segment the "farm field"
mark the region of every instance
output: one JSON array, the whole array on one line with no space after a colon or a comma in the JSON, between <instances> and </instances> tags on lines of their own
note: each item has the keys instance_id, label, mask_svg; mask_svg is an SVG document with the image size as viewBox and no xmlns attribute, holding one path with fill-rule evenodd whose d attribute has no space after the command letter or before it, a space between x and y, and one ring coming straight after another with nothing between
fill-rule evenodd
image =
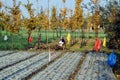
<instances>
[{"instance_id":1,"label":"farm field","mask_svg":"<svg viewBox=\"0 0 120 80\"><path fill-rule=\"evenodd\" d=\"M107 54L105 53L98 53L90 52L86 54L87 53L75 52L64 52L60 51L56 52L40 52L22 51L0 51L0 80L116 80L116 78L113 72L112 73L112 69L106 62L107 58ZM70 77L75 71L76 68L81 61L82 61L78 70L72 79ZM83 58L84 56L84 60Z\"/></svg>"},{"instance_id":2,"label":"farm field","mask_svg":"<svg viewBox=\"0 0 120 80\"><path fill-rule=\"evenodd\" d=\"M0 0L0 80L120 80L120 0Z\"/></svg>"}]
</instances>

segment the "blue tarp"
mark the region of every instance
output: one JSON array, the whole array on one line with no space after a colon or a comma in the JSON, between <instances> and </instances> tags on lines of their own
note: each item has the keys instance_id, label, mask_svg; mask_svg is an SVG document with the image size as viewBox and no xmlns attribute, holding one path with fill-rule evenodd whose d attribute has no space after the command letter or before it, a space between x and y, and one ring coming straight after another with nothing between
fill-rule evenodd
<instances>
[{"instance_id":1,"label":"blue tarp","mask_svg":"<svg viewBox=\"0 0 120 80\"><path fill-rule=\"evenodd\" d=\"M107 62L111 67L115 65L117 61L117 57L114 52L111 52L108 57Z\"/></svg>"}]
</instances>

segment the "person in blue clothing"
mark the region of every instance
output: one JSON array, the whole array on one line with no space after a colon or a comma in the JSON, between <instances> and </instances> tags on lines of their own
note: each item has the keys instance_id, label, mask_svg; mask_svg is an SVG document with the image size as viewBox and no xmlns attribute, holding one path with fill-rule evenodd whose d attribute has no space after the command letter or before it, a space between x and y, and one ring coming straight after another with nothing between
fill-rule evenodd
<instances>
[{"instance_id":1,"label":"person in blue clothing","mask_svg":"<svg viewBox=\"0 0 120 80\"><path fill-rule=\"evenodd\" d=\"M62 41L65 45L65 40L62 36Z\"/></svg>"},{"instance_id":2,"label":"person in blue clothing","mask_svg":"<svg viewBox=\"0 0 120 80\"><path fill-rule=\"evenodd\" d=\"M62 40L64 48L66 47L66 42L63 36L62 39Z\"/></svg>"}]
</instances>

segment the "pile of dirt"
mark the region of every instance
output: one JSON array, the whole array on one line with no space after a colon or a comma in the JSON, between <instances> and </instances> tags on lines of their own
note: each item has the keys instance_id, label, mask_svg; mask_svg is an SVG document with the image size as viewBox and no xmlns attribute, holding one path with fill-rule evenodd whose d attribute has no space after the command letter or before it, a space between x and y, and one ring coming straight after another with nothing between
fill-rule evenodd
<instances>
[{"instance_id":1,"label":"pile of dirt","mask_svg":"<svg viewBox=\"0 0 120 80\"><path fill-rule=\"evenodd\" d=\"M58 45L57 43L52 43L46 44L42 43L42 45L41 43L39 49L37 44L35 47L29 49L32 50L50 50L48 49L53 50L61 50L63 49L59 46Z\"/></svg>"}]
</instances>

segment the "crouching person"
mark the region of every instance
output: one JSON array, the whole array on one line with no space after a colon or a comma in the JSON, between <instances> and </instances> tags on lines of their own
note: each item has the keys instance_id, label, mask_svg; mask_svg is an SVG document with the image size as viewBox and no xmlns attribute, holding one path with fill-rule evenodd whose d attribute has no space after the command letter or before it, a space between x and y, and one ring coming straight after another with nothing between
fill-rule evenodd
<instances>
[{"instance_id":1,"label":"crouching person","mask_svg":"<svg viewBox=\"0 0 120 80\"><path fill-rule=\"evenodd\" d=\"M62 39L60 39L59 44L59 46L63 51L65 47L65 41Z\"/></svg>"}]
</instances>

